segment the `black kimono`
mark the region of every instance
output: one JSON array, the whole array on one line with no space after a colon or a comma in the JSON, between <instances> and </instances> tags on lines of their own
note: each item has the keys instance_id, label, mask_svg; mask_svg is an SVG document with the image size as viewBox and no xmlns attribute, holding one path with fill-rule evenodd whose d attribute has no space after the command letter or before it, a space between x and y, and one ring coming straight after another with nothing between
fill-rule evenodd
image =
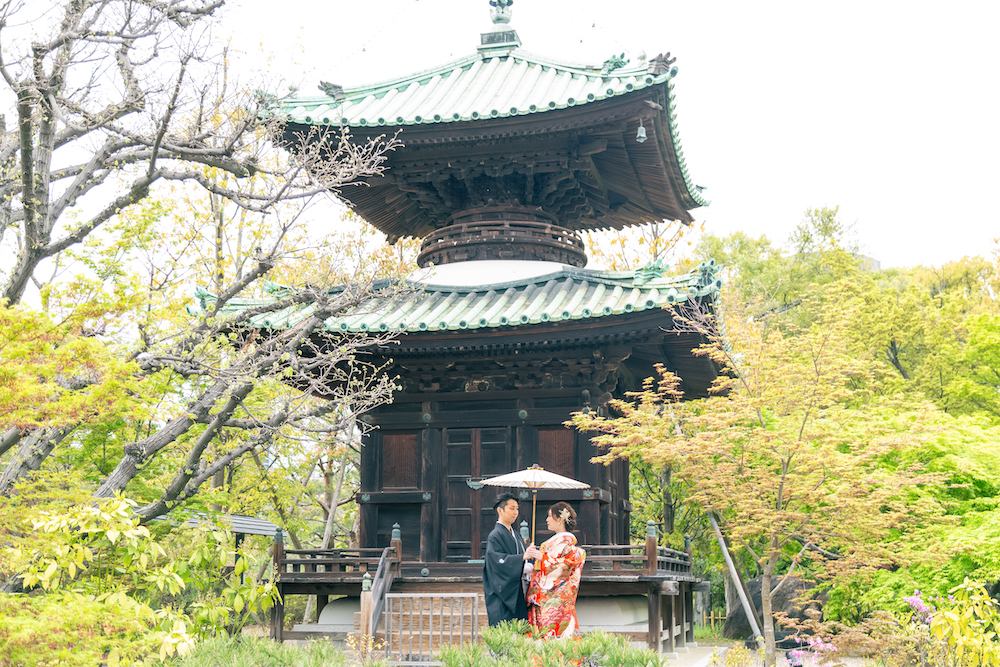
<instances>
[{"instance_id":1,"label":"black kimono","mask_svg":"<svg viewBox=\"0 0 1000 667\"><path fill-rule=\"evenodd\" d=\"M516 619L527 619L527 609L525 595L521 584L524 561L523 556L525 548L522 540L513 536L508 528L498 521L495 527L488 536L483 575L485 597L490 627L501 622Z\"/></svg>"}]
</instances>

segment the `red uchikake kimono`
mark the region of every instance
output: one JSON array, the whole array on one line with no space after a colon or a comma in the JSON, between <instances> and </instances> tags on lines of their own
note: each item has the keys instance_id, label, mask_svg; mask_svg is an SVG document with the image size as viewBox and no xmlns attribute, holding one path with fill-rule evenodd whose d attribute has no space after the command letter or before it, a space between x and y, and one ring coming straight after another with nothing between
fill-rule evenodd
<instances>
[{"instance_id":1,"label":"red uchikake kimono","mask_svg":"<svg viewBox=\"0 0 1000 667\"><path fill-rule=\"evenodd\" d=\"M577 540L571 533L561 532L545 541L540 547L543 555L535 564L527 594L529 629L530 636L537 639L568 637L578 633L579 628L575 608L582 570L586 555L584 550L576 546Z\"/></svg>"}]
</instances>

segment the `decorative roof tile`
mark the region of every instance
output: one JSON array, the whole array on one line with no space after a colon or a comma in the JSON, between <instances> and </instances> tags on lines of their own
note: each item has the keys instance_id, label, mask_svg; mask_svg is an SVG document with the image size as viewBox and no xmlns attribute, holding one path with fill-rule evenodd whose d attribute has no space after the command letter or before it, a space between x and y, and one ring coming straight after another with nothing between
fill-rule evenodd
<instances>
[{"instance_id":1,"label":"decorative roof tile","mask_svg":"<svg viewBox=\"0 0 1000 667\"><path fill-rule=\"evenodd\" d=\"M547 275L504 283L476 286L414 285L417 289L402 296L370 299L353 310L325 321L325 330L333 332L397 331L408 332L496 329L570 320L599 319L660 308L717 292L723 282L717 277L715 261L711 259L683 276L663 277L660 266L625 272L609 272L566 267ZM293 326L312 313L313 306L306 304L252 317L247 324L253 328L281 329ZM234 299L225 307L224 314L232 314L268 303L268 299ZM287 288L273 285L269 288L277 299L287 293ZM203 309L212 297L207 292L198 291Z\"/></svg>"},{"instance_id":2,"label":"decorative roof tile","mask_svg":"<svg viewBox=\"0 0 1000 667\"><path fill-rule=\"evenodd\" d=\"M309 125L392 126L466 121L546 112L614 97L666 82L677 73L677 67L655 74L649 73L647 64L621 67L609 72L603 68L555 62L519 49L499 54L477 53L441 66L404 77L362 87L344 88L330 84L320 85L321 93L312 96L297 94L278 101L272 111L289 121ZM335 96L328 91L339 91Z\"/></svg>"}]
</instances>

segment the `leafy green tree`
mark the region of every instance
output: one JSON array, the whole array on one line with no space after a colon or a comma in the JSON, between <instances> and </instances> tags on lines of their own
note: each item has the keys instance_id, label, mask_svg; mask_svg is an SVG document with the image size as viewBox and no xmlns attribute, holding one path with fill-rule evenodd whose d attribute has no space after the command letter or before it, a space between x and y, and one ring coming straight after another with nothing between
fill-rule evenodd
<instances>
[{"instance_id":1,"label":"leafy green tree","mask_svg":"<svg viewBox=\"0 0 1000 667\"><path fill-rule=\"evenodd\" d=\"M964 372L950 382L948 389L958 400L984 414L988 414L995 423L1000 423L1000 315L985 313L981 313L967 320L968 341L960 357Z\"/></svg>"},{"instance_id":2,"label":"leafy green tree","mask_svg":"<svg viewBox=\"0 0 1000 667\"><path fill-rule=\"evenodd\" d=\"M576 414L572 423L581 430L599 432L595 442L609 449L604 459L625 456L669 466L688 489L688 501L720 517L729 539L742 548L758 566L762 579L763 618L771 619L771 601L780 564L791 561L784 577L797 569L816 577L853 576L887 564L898 564L898 551L889 542L934 516L933 505L906 503L907 490L935 480L914 466L885 467L882 460L917 447L922 430L918 414L909 412L901 419L899 406L879 400L874 390L886 370L854 354L844 323L852 317L836 299L817 298L811 303L810 326L801 328L779 315L751 316L735 299L727 298L719 306L725 322L717 324L714 314L690 307L675 316L709 342L701 351L722 369L710 398L682 403L676 377L665 370L659 383L625 401L611 401L612 417ZM767 665L775 661L773 625L764 623Z\"/></svg>"},{"instance_id":3,"label":"leafy green tree","mask_svg":"<svg viewBox=\"0 0 1000 667\"><path fill-rule=\"evenodd\" d=\"M641 267L651 262L660 262L664 264L681 248L681 241L693 231L690 227L677 221L665 220L619 230L607 230L583 233L591 265L607 270L620 271L630 271Z\"/></svg>"}]
</instances>

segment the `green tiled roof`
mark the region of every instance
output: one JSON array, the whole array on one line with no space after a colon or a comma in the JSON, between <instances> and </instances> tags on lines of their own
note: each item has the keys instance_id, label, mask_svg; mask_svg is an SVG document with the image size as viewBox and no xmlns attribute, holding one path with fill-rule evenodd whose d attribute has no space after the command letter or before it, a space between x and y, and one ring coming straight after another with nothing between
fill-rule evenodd
<instances>
[{"instance_id":1,"label":"green tiled roof","mask_svg":"<svg viewBox=\"0 0 1000 667\"><path fill-rule=\"evenodd\" d=\"M662 278L662 270L655 266L628 272L609 272L565 267L548 275L504 283L469 287L415 284L418 290L401 297L371 299L352 311L326 321L325 330L335 332L397 331L402 332L446 331L502 328L571 320L593 320L659 308L697 297L714 294L721 286L714 261L708 261L686 275ZM293 326L312 312L313 305L303 304L256 316L248 321L247 326L268 329L281 329ZM234 299L228 303L223 313L233 314L266 304L269 299ZM270 290L277 299L287 294L287 288L272 285ZM198 296L204 309L212 295L200 290Z\"/></svg>"},{"instance_id":2,"label":"green tiled roof","mask_svg":"<svg viewBox=\"0 0 1000 667\"><path fill-rule=\"evenodd\" d=\"M275 101L269 112L291 123L304 125L365 127L429 125L538 114L589 104L663 85L667 90L667 119L677 159L687 190L698 206L710 203L689 176L678 137L672 80L678 70L655 61L608 70L598 67L559 63L516 48L499 52L481 51L456 61L408 76L372 85L354 88L341 88L324 84L323 88L332 94L305 95L300 93Z\"/></svg>"},{"instance_id":3,"label":"green tiled roof","mask_svg":"<svg viewBox=\"0 0 1000 667\"><path fill-rule=\"evenodd\" d=\"M495 55L477 53L439 67L401 78L363 87L344 89L342 101L325 94L295 96L279 101L276 111L292 122L314 125L345 124L356 127L389 125L394 126L453 122L541 113L622 95L651 86L666 83L677 68L656 75L647 73L647 65L625 67L603 74L601 68L562 64L516 49L509 54Z\"/></svg>"}]
</instances>

